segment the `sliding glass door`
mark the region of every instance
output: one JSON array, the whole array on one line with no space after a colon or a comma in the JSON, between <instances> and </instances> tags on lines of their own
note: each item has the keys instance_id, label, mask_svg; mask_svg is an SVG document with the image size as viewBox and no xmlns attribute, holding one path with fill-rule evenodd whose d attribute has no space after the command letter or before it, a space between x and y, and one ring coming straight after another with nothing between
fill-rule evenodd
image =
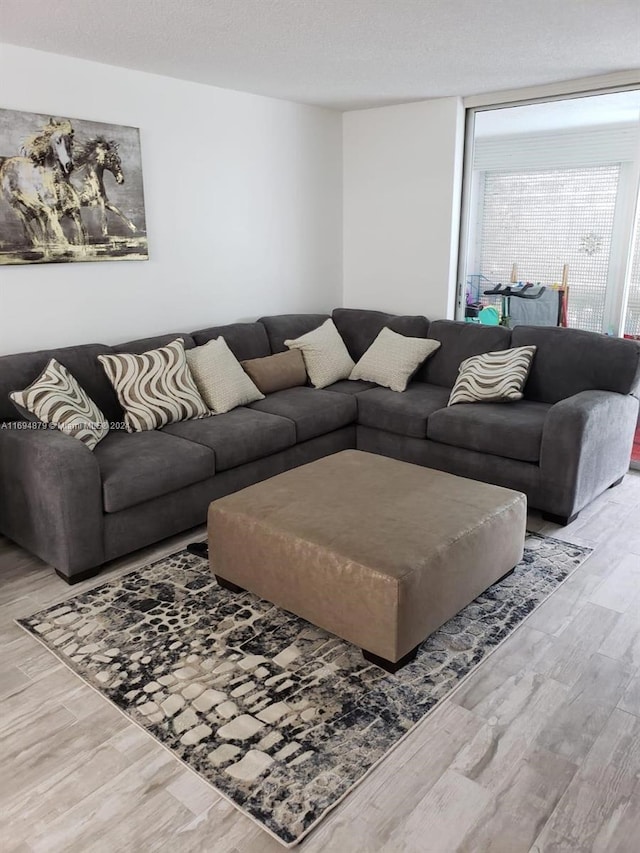
<instances>
[{"instance_id":1,"label":"sliding glass door","mask_svg":"<svg viewBox=\"0 0 640 853\"><path fill-rule=\"evenodd\" d=\"M477 312L464 309L469 302L496 303L482 294L494 285L520 281L543 284L547 289L545 299L555 299L565 311L544 311L540 300L540 323L549 323L549 317L568 326L619 335L628 327L640 330L640 266L637 249L634 264L629 254L635 227L640 162L640 90L629 90L614 93L470 111L467 142L463 236L460 270L459 317ZM529 305L526 322L535 322L536 311ZM627 298L629 305L626 325L624 319ZM515 319L506 317L502 321L514 325Z\"/></svg>"},{"instance_id":2,"label":"sliding glass door","mask_svg":"<svg viewBox=\"0 0 640 853\"><path fill-rule=\"evenodd\" d=\"M640 199L639 201L639 208L637 212L634 239L632 250L632 256L629 280L628 296L625 320L624 331L625 335L634 338L640 339Z\"/></svg>"}]
</instances>

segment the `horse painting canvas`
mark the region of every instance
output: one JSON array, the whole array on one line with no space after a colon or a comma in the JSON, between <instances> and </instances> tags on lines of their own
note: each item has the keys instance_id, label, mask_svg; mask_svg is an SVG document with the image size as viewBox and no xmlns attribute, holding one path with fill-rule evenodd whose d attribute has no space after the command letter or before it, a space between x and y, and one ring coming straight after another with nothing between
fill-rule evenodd
<instances>
[{"instance_id":1,"label":"horse painting canvas","mask_svg":"<svg viewBox=\"0 0 640 853\"><path fill-rule=\"evenodd\" d=\"M148 254L139 133L137 128L62 117L0 109L0 265L60 262L112 260L146 260Z\"/></svg>"}]
</instances>

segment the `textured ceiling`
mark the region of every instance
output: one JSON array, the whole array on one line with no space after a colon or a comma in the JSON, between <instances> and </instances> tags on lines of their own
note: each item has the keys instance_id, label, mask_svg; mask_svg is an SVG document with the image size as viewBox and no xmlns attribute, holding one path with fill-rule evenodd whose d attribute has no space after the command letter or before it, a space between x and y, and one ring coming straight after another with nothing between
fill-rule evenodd
<instances>
[{"instance_id":1,"label":"textured ceiling","mask_svg":"<svg viewBox=\"0 0 640 853\"><path fill-rule=\"evenodd\" d=\"M640 3L636 0L178 0L0 0L0 41L219 86L340 109L348 109L451 95L470 95L631 69L640 66Z\"/></svg>"}]
</instances>

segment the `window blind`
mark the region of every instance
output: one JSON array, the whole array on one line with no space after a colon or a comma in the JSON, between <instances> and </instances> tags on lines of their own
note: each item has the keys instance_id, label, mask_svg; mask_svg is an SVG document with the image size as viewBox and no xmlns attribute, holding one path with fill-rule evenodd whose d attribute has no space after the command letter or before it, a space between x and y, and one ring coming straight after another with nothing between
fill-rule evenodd
<instances>
[{"instance_id":1,"label":"window blind","mask_svg":"<svg viewBox=\"0 0 640 853\"><path fill-rule=\"evenodd\" d=\"M479 171L530 170L556 168L577 168L629 161L633 161L640 144L640 131L637 123L527 133L480 137L475 139L473 169Z\"/></svg>"},{"instance_id":2,"label":"window blind","mask_svg":"<svg viewBox=\"0 0 640 853\"><path fill-rule=\"evenodd\" d=\"M568 320L571 327L601 332L605 300L613 223L619 175L619 164L578 168L517 171L489 171L484 173L484 188L480 204L480 238L477 257L480 272L495 283L509 281L513 262L518 264L518 279L549 284L560 281L563 263L568 263L570 288ZM640 313L640 282L637 289L638 309Z\"/></svg>"}]
</instances>

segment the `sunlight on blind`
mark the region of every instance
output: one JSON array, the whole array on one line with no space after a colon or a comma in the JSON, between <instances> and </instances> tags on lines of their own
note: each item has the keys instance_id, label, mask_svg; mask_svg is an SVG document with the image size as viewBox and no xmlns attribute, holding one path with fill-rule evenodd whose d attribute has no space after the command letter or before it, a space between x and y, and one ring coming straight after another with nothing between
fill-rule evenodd
<instances>
[{"instance_id":1,"label":"sunlight on blind","mask_svg":"<svg viewBox=\"0 0 640 853\"><path fill-rule=\"evenodd\" d=\"M638 217L636 224L636 232L634 252L632 261L629 294L624 332L627 334L640 336L640 217Z\"/></svg>"},{"instance_id":2,"label":"sunlight on blind","mask_svg":"<svg viewBox=\"0 0 640 853\"><path fill-rule=\"evenodd\" d=\"M481 206L481 234L478 259L481 273L494 282L508 283L513 263L517 263L519 278L548 285L560 281L563 263L569 264L569 327L602 332L611 241L620 166L615 164L606 166L533 171L484 173L484 197ZM640 282L636 289L639 324L640 320Z\"/></svg>"}]
</instances>

